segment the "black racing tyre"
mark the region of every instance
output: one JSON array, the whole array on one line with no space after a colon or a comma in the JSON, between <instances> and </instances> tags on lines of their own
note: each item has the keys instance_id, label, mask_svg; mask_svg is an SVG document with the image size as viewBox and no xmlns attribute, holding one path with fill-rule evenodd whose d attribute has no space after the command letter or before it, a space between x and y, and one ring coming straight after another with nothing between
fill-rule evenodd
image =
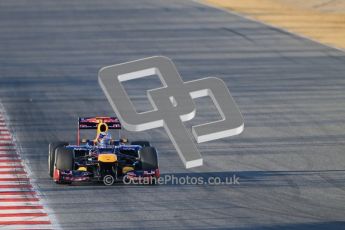
<instances>
[{"instance_id":1,"label":"black racing tyre","mask_svg":"<svg viewBox=\"0 0 345 230\"><path fill-rule=\"evenodd\" d=\"M63 146L67 146L69 144L66 142L51 142L53 143L49 143L48 162L48 170L50 177L53 177L54 170L55 156L55 150L59 147Z\"/></svg>"},{"instance_id":2,"label":"black racing tyre","mask_svg":"<svg viewBox=\"0 0 345 230\"><path fill-rule=\"evenodd\" d=\"M139 155L140 153L140 158L141 166L142 170L153 170L158 169L158 155L156 149L153 147L144 147L140 150Z\"/></svg>"},{"instance_id":3,"label":"black racing tyre","mask_svg":"<svg viewBox=\"0 0 345 230\"><path fill-rule=\"evenodd\" d=\"M61 170L73 170L74 160L74 153L72 149L65 148L63 145L62 147L58 147L55 152L55 163L56 169Z\"/></svg>"},{"instance_id":4,"label":"black racing tyre","mask_svg":"<svg viewBox=\"0 0 345 230\"><path fill-rule=\"evenodd\" d=\"M138 145L144 147L150 147L151 146L149 141L139 140L137 141L135 141L131 142L131 145Z\"/></svg>"}]
</instances>

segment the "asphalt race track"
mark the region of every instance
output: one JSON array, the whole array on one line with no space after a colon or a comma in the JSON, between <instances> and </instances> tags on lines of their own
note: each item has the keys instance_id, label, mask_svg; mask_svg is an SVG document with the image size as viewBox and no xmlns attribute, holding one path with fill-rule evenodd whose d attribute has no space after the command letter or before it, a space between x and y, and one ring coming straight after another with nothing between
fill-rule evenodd
<instances>
[{"instance_id":1,"label":"asphalt race track","mask_svg":"<svg viewBox=\"0 0 345 230\"><path fill-rule=\"evenodd\" d=\"M14 1L6 0L0 2L0 100L7 112L11 127L34 184L56 227L66 229L211 229L345 229L345 53L249 20L195 2L183 0L69 1ZM161 54L172 58L185 81L216 75L225 81L244 116L246 130L239 136L198 145L206 164L202 167L186 171L163 129L158 129L143 133L125 133L131 141L137 138L149 140L160 150L160 165L162 176L171 175L180 178L187 175L205 178L219 176L223 178L235 175L240 178L240 185L180 185L138 186L116 185L111 187L89 184L68 186L54 184L47 174L47 156L48 142L56 140L76 141L77 116L114 115L97 81L98 70L104 66ZM143 111L150 107L145 96L145 90L160 86L153 77L147 80L138 80L126 86L135 105ZM209 100L196 99L198 109L197 116L188 126L217 120L217 115Z\"/></svg>"}]
</instances>

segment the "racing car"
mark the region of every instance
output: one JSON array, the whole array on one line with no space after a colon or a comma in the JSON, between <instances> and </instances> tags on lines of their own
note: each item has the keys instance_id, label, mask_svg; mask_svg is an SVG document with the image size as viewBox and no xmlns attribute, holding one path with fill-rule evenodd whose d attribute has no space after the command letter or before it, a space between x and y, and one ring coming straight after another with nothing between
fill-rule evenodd
<instances>
[{"instance_id":1,"label":"racing car","mask_svg":"<svg viewBox=\"0 0 345 230\"><path fill-rule=\"evenodd\" d=\"M149 142L140 140L131 142L129 145L128 140L124 138L120 138L121 123L117 117L80 117L78 120L77 145L71 145L66 142L53 142L49 144L48 168L50 177L58 184L70 184L73 182L88 182L97 181L102 182L106 185L111 185L117 182L126 181L131 181L146 180L146 184L154 184L159 177L158 156L156 148L152 147ZM84 139L80 140L80 130L92 129L97 131L95 139ZM116 140L111 138L110 130L119 130L119 139Z\"/></svg>"}]
</instances>

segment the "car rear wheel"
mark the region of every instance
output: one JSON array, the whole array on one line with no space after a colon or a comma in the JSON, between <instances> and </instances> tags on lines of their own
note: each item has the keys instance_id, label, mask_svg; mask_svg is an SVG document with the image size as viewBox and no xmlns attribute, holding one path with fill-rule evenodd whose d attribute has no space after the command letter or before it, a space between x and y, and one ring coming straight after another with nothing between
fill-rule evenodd
<instances>
[{"instance_id":1,"label":"car rear wheel","mask_svg":"<svg viewBox=\"0 0 345 230\"><path fill-rule=\"evenodd\" d=\"M158 166L159 168L158 161L158 154L156 148L152 147L144 147L139 151L141 169L144 170L154 170L155 172L155 176L144 178L149 181L148 182L149 185L153 185L157 184L157 180L159 177L159 171Z\"/></svg>"},{"instance_id":2,"label":"car rear wheel","mask_svg":"<svg viewBox=\"0 0 345 230\"><path fill-rule=\"evenodd\" d=\"M69 170L73 170L74 162L74 153L72 149L68 149L64 146L60 146L55 150L55 154L54 173L54 181L58 184L71 184L71 182L69 181L62 181L61 178L61 171Z\"/></svg>"},{"instance_id":3,"label":"car rear wheel","mask_svg":"<svg viewBox=\"0 0 345 230\"><path fill-rule=\"evenodd\" d=\"M74 160L74 153L72 149L65 148L64 146L60 146L62 147L58 147L55 151L55 165L56 169L65 171L66 170L73 170Z\"/></svg>"},{"instance_id":4,"label":"car rear wheel","mask_svg":"<svg viewBox=\"0 0 345 230\"><path fill-rule=\"evenodd\" d=\"M154 170L158 169L158 155L156 149L153 147L143 147L140 151L140 158L141 166L142 170Z\"/></svg>"},{"instance_id":5,"label":"car rear wheel","mask_svg":"<svg viewBox=\"0 0 345 230\"><path fill-rule=\"evenodd\" d=\"M59 147L63 146L67 146L69 144L66 142L53 142L49 144L48 161L48 170L50 177L53 177L54 172L55 154L55 150Z\"/></svg>"}]
</instances>

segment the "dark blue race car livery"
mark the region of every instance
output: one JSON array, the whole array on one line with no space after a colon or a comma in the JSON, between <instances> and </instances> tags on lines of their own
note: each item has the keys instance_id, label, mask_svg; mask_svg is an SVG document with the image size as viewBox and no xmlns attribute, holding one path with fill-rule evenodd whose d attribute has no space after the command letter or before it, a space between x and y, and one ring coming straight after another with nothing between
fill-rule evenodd
<instances>
[{"instance_id":1,"label":"dark blue race car livery","mask_svg":"<svg viewBox=\"0 0 345 230\"><path fill-rule=\"evenodd\" d=\"M66 142L53 142L49 144L48 166L50 175L57 184L69 184L73 182L83 182L100 181L107 185L111 185L117 182L136 180L145 180L150 184L154 184L159 177L158 156L156 149L147 141L137 140L128 144L128 140L121 138L116 140L111 138L109 131L113 129L121 130L121 125L117 117L84 117L79 119L78 125L77 144L72 146ZM80 131L84 129L93 129L97 130L95 139L86 139L80 140Z\"/></svg>"}]
</instances>

